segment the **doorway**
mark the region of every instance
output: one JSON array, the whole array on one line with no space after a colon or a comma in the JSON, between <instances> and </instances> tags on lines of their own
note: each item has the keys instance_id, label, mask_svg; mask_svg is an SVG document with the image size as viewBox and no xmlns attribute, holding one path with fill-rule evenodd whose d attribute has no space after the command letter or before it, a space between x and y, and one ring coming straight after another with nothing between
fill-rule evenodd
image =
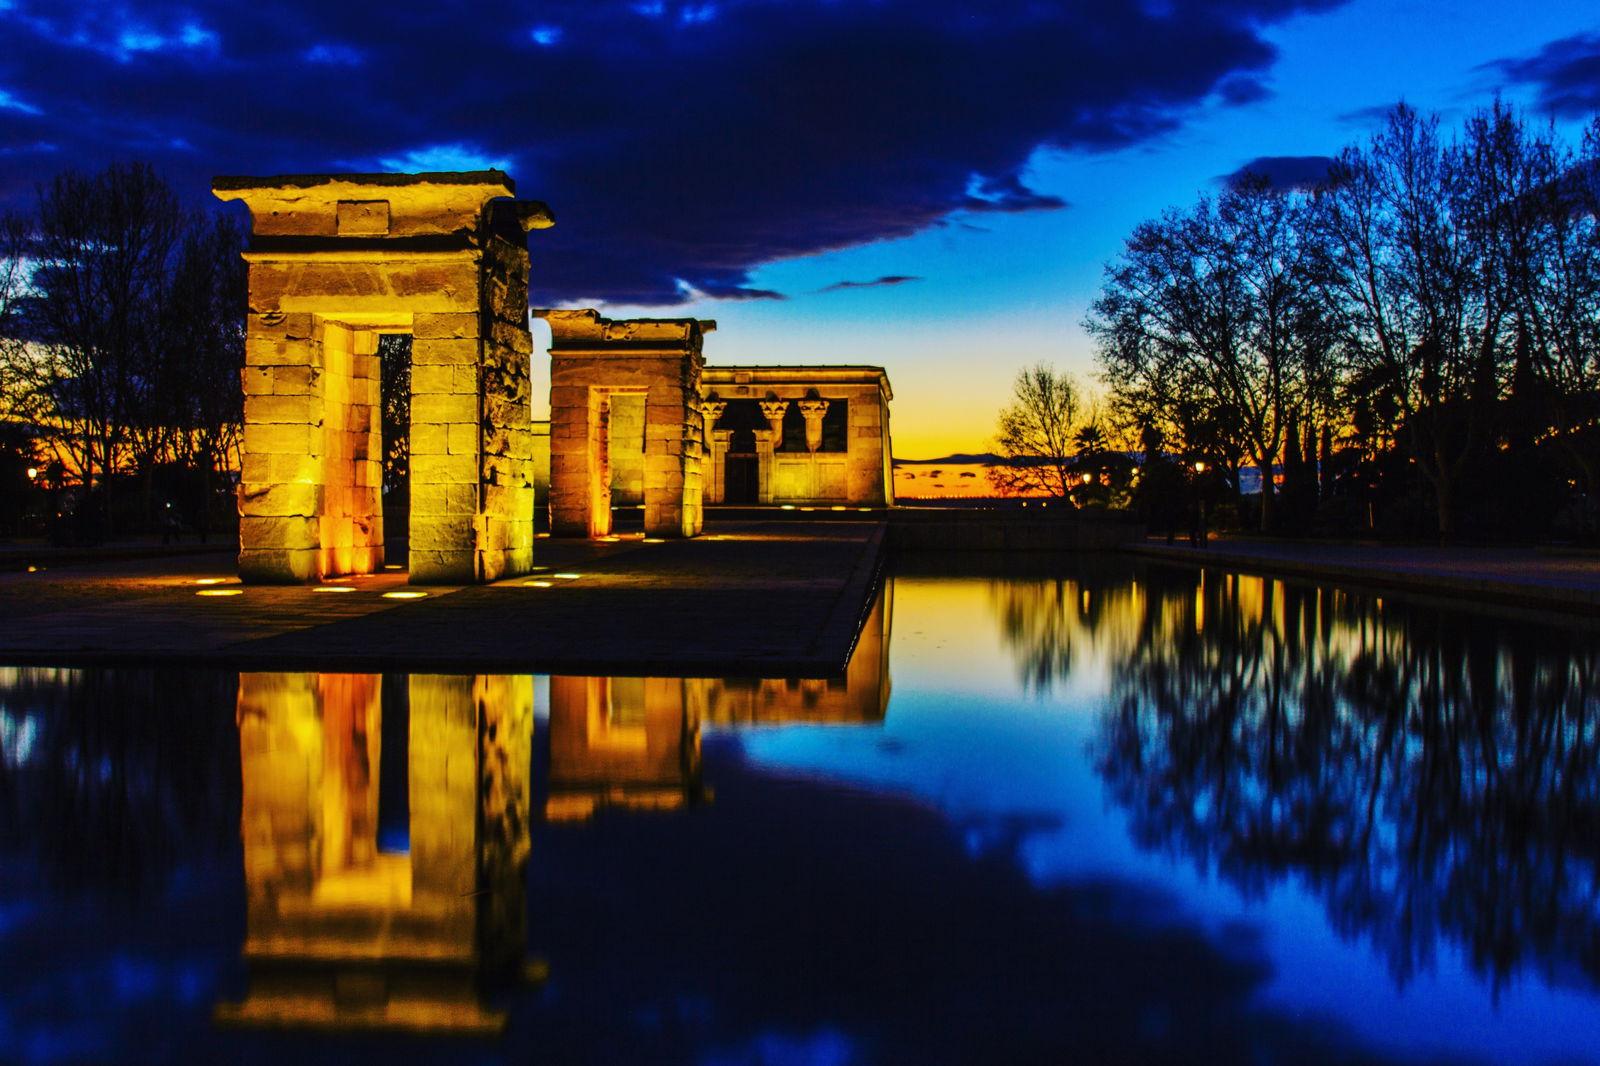
<instances>
[{"instance_id":1,"label":"doorway","mask_svg":"<svg viewBox=\"0 0 1600 1066\"><path fill-rule=\"evenodd\" d=\"M725 459L723 500L727 504L756 504L759 500L759 461L756 451L754 433L749 429L737 429L732 432L728 450Z\"/></svg>"},{"instance_id":2,"label":"doorway","mask_svg":"<svg viewBox=\"0 0 1600 1066\"><path fill-rule=\"evenodd\" d=\"M411 334L388 333L379 335L378 345L382 442L381 486L385 565L406 568L408 564L410 501L409 455L412 343Z\"/></svg>"}]
</instances>

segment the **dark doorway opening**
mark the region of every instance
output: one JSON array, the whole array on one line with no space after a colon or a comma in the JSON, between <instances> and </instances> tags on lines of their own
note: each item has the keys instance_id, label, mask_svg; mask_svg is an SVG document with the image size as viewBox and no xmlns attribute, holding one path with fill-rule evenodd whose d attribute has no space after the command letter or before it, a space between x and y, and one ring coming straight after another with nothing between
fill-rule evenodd
<instances>
[{"instance_id":1,"label":"dark doorway opening","mask_svg":"<svg viewBox=\"0 0 1600 1066\"><path fill-rule=\"evenodd\" d=\"M723 501L728 504L756 504L759 500L759 463L755 448L754 432L748 429L738 429L731 432L729 448L725 460Z\"/></svg>"},{"instance_id":2,"label":"dark doorway opening","mask_svg":"<svg viewBox=\"0 0 1600 1066\"><path fill-rule=\"evenodd\" d=\"M385 565L408 566L409 522L409 446L412 338L410 334L381 334L378 345L382 426L382 500Z\"/></svg>"}]
</instances>

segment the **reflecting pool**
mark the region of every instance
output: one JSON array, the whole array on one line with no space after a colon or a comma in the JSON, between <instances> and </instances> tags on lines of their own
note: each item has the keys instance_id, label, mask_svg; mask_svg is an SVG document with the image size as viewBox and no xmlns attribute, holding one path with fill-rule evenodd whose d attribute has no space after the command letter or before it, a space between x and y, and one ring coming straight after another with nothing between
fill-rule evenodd
<instances>
[{"instance_id":1,"label":"reflecting pool","mask_svg":"<svg viewBox=\"0 0 1600 1066\"><path fill-rule=\"evenodd\" d=\"M1425 605L1234 574L1111 563L952 577L949 563L905 560L886 583L844 677L826 680L0 669L0 1062L480 1062L770 1064L1153 1062L1600 1062L1600 639L1574 624Z\"/></svg>"}]
</instances>

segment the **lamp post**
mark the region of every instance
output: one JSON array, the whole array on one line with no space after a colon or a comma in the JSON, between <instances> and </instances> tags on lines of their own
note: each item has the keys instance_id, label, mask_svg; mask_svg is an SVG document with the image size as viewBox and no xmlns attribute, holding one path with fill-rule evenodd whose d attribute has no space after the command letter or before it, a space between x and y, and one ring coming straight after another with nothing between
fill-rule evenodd
<instances>
[{"instance_id":1,"label":"lamp post","mask_svg":"<svg viewBox=\"0 0 1600 1066\"><path fill-rule=\"evenodd\" d=\"M1198 522L1194 540L1195 546L1203 548L1207 545L1208 535L1207 494L1205 490L1204 475L1208 464L1203 460L1196 460L1193 465L1196 478L1196 489L1198 505Z\"/></svg>"}]
</instances>

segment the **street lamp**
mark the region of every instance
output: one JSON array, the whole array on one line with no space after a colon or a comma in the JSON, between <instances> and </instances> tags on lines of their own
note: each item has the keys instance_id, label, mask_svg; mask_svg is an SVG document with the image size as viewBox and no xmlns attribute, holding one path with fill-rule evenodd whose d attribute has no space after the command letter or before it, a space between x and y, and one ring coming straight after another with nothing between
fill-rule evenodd
<instances>
[{"instance_id":1,"label":"street lamp","mask_svg":"<svg viewBox=\"0 0 1600 1066\"><path fill-rule=\"evenodd\" d=\"M37 479L40 472L37 467L29 466L26 471L26 474L29 480L33 481Z\"/></svg>"},{"instance_id":2,"label":"street lamp","mask_svg":"<svg viewBox=\"0 0 1600 1066\"><path fill-rule=\"evenodd\" d=\"M1196 488L1198 508L1198 522L1193 540L1194 546L1202 548L1206 546L1208 535L1207 495L1203 485L1197 483ZM1203 460L1195 460L1193 467L1198 480L1205 472L1208 464Z\"/></svg>"}]
</instances>

